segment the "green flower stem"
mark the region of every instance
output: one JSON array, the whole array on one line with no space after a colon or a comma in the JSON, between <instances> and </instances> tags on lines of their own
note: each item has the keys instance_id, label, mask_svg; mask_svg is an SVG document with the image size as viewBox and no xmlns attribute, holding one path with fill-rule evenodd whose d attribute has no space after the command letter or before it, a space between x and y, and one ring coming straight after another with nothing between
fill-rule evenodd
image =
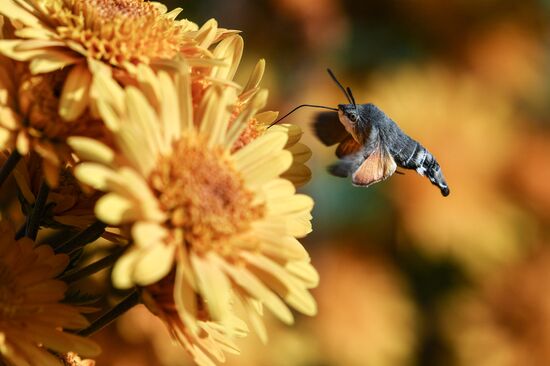
<instances>
[{"instance_id":1,"label":"green flower stem","mask_svg":"<svg viewBox=\"0 0 550 366\"><path fill-rule=\"evenodd\" d=\"M28 219L27 224L25 236L26 236L33 240L36 240L41 221L43 215L50 189L47 183L43 181L40 186L38 194L32 210Z\"/></svg>"},{"instance_id":2,"label":"green flower stem","mask_svg":"<svg viewBox=\"0 0 550 366\"><path fill-rule=\"evenodd\" d=\"M89 276L103 269L113 265L120 256L124 252L125 248L118 248L117 250L101 259L82 268L76 269L67 273L60 277L61 280L68 283L75 282L81 279Z\"/></svg>"},{"instance_id":3,"label":"green flower stem","mask_svg":"<svg viewBox=\"0 0 550 366\"><path fill-rule=\"evenodd\" d=\"M104 232L107 225L99 221L96 221L90 226L74 236L57 248L55 249L56 253L64 253L69 254L83 247L87 244L94 241L100 237Z\"/></svg>"},{"instance_id":4,"label":"green flower stem","mask_svg":"<svg viewBox=\"0 0 550 366\"><path fill-rule=\"evenodd\" d=\"M0 187L2 186L5 181L9 176L18 163L22 156L16 151L18 150L14 150L9 156L5 163L4 164L0 169Z\"/></svg>"},{"instance_id":5,"label":"green flower stem","mask_svg":"<svg viewBox=\"0 0 550 366\"><path fill-rule=\"evenodd\" d=\"M108 325L133 307L140 303L140 295L137 289L134 289L133 292L106 313L94 321L89 327L82 330L76 334L87 337L93 334L102 329Z\"/></svg>"}]
</instances>

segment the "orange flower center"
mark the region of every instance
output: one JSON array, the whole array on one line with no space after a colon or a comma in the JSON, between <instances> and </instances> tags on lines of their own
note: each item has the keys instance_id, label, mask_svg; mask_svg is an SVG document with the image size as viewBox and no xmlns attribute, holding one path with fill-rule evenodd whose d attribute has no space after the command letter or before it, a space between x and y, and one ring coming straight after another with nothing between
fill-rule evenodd
<instances>
[{"instance_id":1,"label":"orange flower center","mask_svg":"<svg viewBox=\"0 0 550 366\"><path fill-rule=\"evenodd\" d=\"M176 21L164 15L154 3L143 0L49 0L44 9L47 17L55 26L57 33L64 39L73 41L82 46L88 56L116 65L120 65L126 62L136 63L140 62L149 63L152 59L161 58L173 58L184 46L187 41L185 32L196 30L196 26L192 23L185 21Z\"/></svg>"},{"instance_id":2,"label":"orange flower center","mask_svg":"<svg viewBox=\"0 0 550 366\"><path fill-rule=\"evenodd\" d=\"M230 240L248 231L252 222L262 217L266 208L262 205L254 202L254 194L246 188L242 178L232 165L222 148L206 148L204 143L197 139L184 138L175 144L173 154L160 159L155 170L150 174L150 183L163 209L170 213L169 226L175 228L182 228L186 243L198 252L214 250L225 253L230 249Z\"/></svg>"},{"instance_id":3,"label":"orange flower center","mask_svg":"<svg viewBox=\"0 0 550 366\"><path fill-rule=\"evenodd\" d=\"M231 152L233 153L239 150L251 142L256 139L264 133L266 129L266 127L262 125L255 118L251 118L253 119L249 120L246 127L239 137L235 142L232 147Z\"/></svg>"}]
</instances>

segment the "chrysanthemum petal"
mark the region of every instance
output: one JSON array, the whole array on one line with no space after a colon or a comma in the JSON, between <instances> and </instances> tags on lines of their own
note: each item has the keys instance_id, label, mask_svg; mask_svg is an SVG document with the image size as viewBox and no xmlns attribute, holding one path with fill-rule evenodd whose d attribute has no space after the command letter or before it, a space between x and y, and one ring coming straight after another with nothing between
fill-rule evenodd
<instances>
[{"instance_id":1,"label":"chrysanthemum petal","mask_svg":"<svg viewBox=\"0 0 550 366\"><path fill-rule=\"evenodd\" d=\"M35 366L35 360L38 364L46 366L62 366L61 360L50 353L43 349L36 346L27 341L28 337L21 336L21 338L15 338L10 341L18 348L13 353L21 353L25 354L26 358L21 365L30 366Z\"/></svg>"},{"instance_id":2,"label":"chrysanthemum petal","mask_svg":"<svg viewBox=\"0 0 550 366\"><path fill-rule=\"evenodd\" d=\"M260 309L262 306L260 302L254 299L248 298L243 298L242 302L249 320L254 330L263 344L267 344L268 340L267 330L261 315L263 315Z\"/></svg>"},{"instance_id":3,"label":"chrysanthemum petal","mask_svg":"<svg viewBox=\"0 0 550 366\"><path fill-rule=\"evenodd\" d=\"M112 149L95 139L75 136L68 139L67 142L81 160L90 161L109 166L114 162L115 155Z\"/></svg>"},{"instance_id":4,"label":"chrysanthemum petal","mask_svg":"<svg viewBox=\"0 0 550 366\"><path fill-rule=\"evenodd\" d=\"M301 143L297 143L286 149L289 151L293 154L295 164L296 163L304 163L310 159L312 155L311 149L304 144Z\"/></svg>"},{"instance_id":5,"label":"chrysanthemum petal","mask_svg":"<svg viewBox=\"0 0 550 366\"><path fill-rule=\"evenodd\" d=\"M292 324L294 320L293 315L283 301L261 282L255 275L251 273L245 268L235 267L226 263L223 259L218 259L217 262L232 279L237 284L251 296L260 301L268 308L282 321L287 324Z\"/></svg>"},{"instance_id":6,"label":"chrysanthemum petal","mask_svg":"<svg viewBox=\"0 0 550 366\"><path fill-rule=\"evenodd\" d=\"M145 152L142 151L140 155L156 157L161 150L163 142L159 127L157 116L146 99L143 94L133 87L126 88L126 101L128 117L128 123L132 124L132 130L134 141L144 149L149 149Z\"/></svg>"},{"instance_id":7,"label":"chrysanthemum petal","mask_svg":"<svg viewBox=\"0 0 550 366\"><path fill-rule=\"evenodd\" d=\"M243 39L238 35L234 35L223 40L217 45L214 51L214 58L225 60L226 66L217 66L212 69L211 76L215 78L226 80L232 80L235 74L243 53L244 43Z\"/></svg>"},{"instance_id":8,"label":"chrysanthemum petal","mask_svg":"<svg viewBox=\"0 0 550 366\"><path fill-rule=\"evenodd\" d=\"M135 283L141 286L147 286L159 281L167 275L172 269L174 262L174 253L175 247L171 245L165 245L161 243L157 243L156 245L151 245L136 262L135 264L133 276Z\"/></svg>"},{"instance_id":9,"label":"chrysanthemum petal","mask_svg":"<svg viewBox=\"0 0 550 366\"><path fill-rule=\"evenodd\" d=\"M300 139L303 134L303 132L299 126L291 124L278 124L273 126L266 131L266 134L279 133L284 133L288 136L288 140L285 146L287 148L296 144Z\"/></svg>"},{"instance_id":10,"label":"chrysanthemum petal","mask_svg":"<svg viewBox=\"0 0 550 366\"><path fill-rule=\"evenodd\" d=\"M314 203L310 196L300 194L296 194L298 195L289 196L285 198L281 198L276 201L270 201L268 206L269 210L272 214L279 215L287 215L297 213L305 212L309 213L313 207Z\"/></svg>"},{"instance_id":11,"label":"chrysanthemum petal","mask_svg":"<svg viewBox=\"0 0 550 366\"><path fill-rule=\"evenodd\" d=\"M98 190L104 191L108 189L113 182L120 182L120 178L116 172L106 166L95 163L82 163L76 167L74 173L77 178L81 181L89 185Z\"/></svg>"},{"instance_id":12,"label":"chrysanthemum petal","mask_svg":"<svg viewBox=\"0 0 550 366\"><path fill-rule=\"evenodd\" d=\"M279 258L283 260L305 260L309 259L309 254L298 240L290 236L283 237L268 235L258 235L261 236L262 243L260 246L260 251L265 254L273 258Z\"/></svg>"},{"instance_id":13,"label":"chrysanthemum petal","mask_svg":"<svg viewBox=\"0 0 550 366\"><path fill-rule=\"evenodd\" d=\"M60 299L63 295L67 289L67 284L61 281L55 281L51 280L51 281L40 282L29 286L25 289L25 292L31 301L42 302L55 301Z\"/></svg>"},{"instance_id":14,"label":"chrysanthemum petal","mask_svg":"<svg viewBox=\"0 0 550 366\"><path fill-rule=\"evenodd\" d=\"M229 106L229 99L231 96L231 91L228 89L223 89L216 87L212 87L206 90L204 98L204 104L202 108L202 114L199 121L200 128L199 132L205 136L208 136L208 145L210 147L223 139L227 130L228 118L230 113Z\"/></svg>"},{"instance_id":15,"label":"chrysanthemum petal","mask_svg":"<svg viewBox=\"0 0 550 366\"><path fill-rule=\"evenodd\" d=\"M189 261L182 257L183 250L180 247L177 254L178 265L176 271L176 275L174 287L174 300L178 314L183 322L190 330L193 334L197 334L198 328L196 319L197 313L196 289L194 285L195 281L194 278L190 279L193 275L191 272L191 265Z\"/></svg>"},{"instance_id":16,"label":"chrysanthemum petal","mask_svg":"<svg viewBox=\"0 0 550 366\"><path fill-rule=\"evenodd\" d=\"M46 73L51 72L62 69L67 66L77 63L79 60L78 58L67 54L62 52L53 52L51 51L37 56L30 60L29 68L32 74L37 74Z\"/></svg>"},{"instance_id":17,"label":"chrysanthemum petal","mask_svg":"<svg viewBox=\"0 0 550 366\"><path fill-rule=\"evenodd\" d=\"M59 331L53 331L48 327L44 327L37 325L32 328L32 335L43 341L46 348L59 352L64 352L68 349L82 355L91 357L96 356L102 351L97 344L90 340L71 334Z\"/></svg>"},{"instance_id":18,"label":"chrysanthemum petal","mask_svg":"<svg viewBox=\"0 0 550 366\"><path fill-rule=\"evenodd\" d=\"M91 60L89 62L89 67L93 74L93 78L91 90L91 95L94 99L101 100L110 104L116 115L120 115L124 110L124 94L123 90L116 81L112 78L110 69L101 63Z\"/></svg>"},{"instance_id":19,"label":"chrysanthemum petal","mask_svg":"<svg viewBox=\"0 0 550 366\"><path fill-rule=\"evenodd\" d=\"M233 158L234 158L238 169L248 168L253 165L257 164L265 159L282 150L287 142L287 135L284 133L270 133L272 134L261 136L254 140L244 147L233 154Z\"/></svg>"},{"instance_id":20,"label":"chrysanthemum petal","mask_svg":"<svg viewBox=\"0 0 550 366\"><path fill-rule=\"evenodd\" d=\"M141 221L133 225L132 230L132 236L137 246L143 248L147 248L151 246L159 245L159 243L162 243L168 234L168 230L158 224L159 223L145 222Z\"/></svg>"},{"instance_id":21,"label":"chrysanthemum petal","mask_svg":"<svg viewBox=\"0 0 550 366\"><path fill-rule=\"evenodd\" d=\"M261 80L262 80L265 71L265 67L266 65L265 59L260 59L256 65L246 85L243 90L243 93L256 88L259 86Z\"/></svg>"},{"instance_id":22,"label":"chrysanthemum petal","mask_svg":"<svg viewBox=\"0 0 550 366\"><path fill-rule=\"evenodd\" d=\"M180 127L181 131L194 131L194 122L191 85L191 81L189 68L186 62L182 61L179 69L175 76L175 86L177 91L178 101L180 112Z\"/></svg>"},{"instance_id":23,"label":"chrysanthemum petal","mask_svg":"<svg viewBox=\"0 0 550 366\"><path fill-rule=\"evenodd\" d=\"M89 91L92 80L92 76L88 68L84 63L80 63L72 68L68 75L63 88L59 104L59 115L67 121L73 121L79 117L88 106L89 102Z\"/></svg>"},{"instance_id":24,"label":"chrysanthemum petal","mask_svg":"<svg viewBox=\"0 0 550 366\"><path fill-rule=\"evenodd\" d=\"M279 113L275 111L267 111L256 114L254 117L258 122L259 123L264 126L268 126L276 120L279 115Z\"/></svg>"},{"instance_id":25,"label":"chrysanthemum petal","mask_svg":"<svg viewBox=\"0 0 550 366\"><path fill-rule=\"evenodd\" d=\"M34 26L38 24L38 19L19 5L16 1L12 0L4 0L0 8L0 13L9 19L13 20L17 20L28 26Z\"/></svg>"},{"instance_id":26,"label":"chrysanthemum petal","mask_svg":"<svg viewBox=\"0 0 550 366\"><path fill-rule=\"evenodd\" d=\"M213 42L216 36L218 27L218 22L214 19L209 19L198 31L195 37L194 37L197 42L200 46L204 48L208 48Z\"/></svg>"},{"instance_id":27,"label":"chrysanthemum petal","mask_svg":"<svg viewBox=\"0 0 550 366\"><path fill-rule=\"evenodd\" d=\"M112 276L112 280L114 287L121 289L127 289L133 287L135 284L133 280L133 275L135 264L139 259L142 255L144 251L143 249L130 249L124 253L121 258L119 258L113 267Z\"/></svg>"},{"instance_id":28,"label":"chrysanthemum petal","mask_svg":"<svg viewBox=\"0 0 550 366\"><path fill-rule=\"evenodd\" d=\"M296 187L300 187L308 183L311 178L311 170L306 166L302 164L298 163L294 163L290 168L281 175L281 177L286 179L292 182Z\"/></svg>"},{"instance_id":29,"label":"chrysanthemum petal","mask_svg":"<svg viewBox=\"0 0 550 366\"><path fill-rule=\"evenodd\" d=\"M147 184L135 170L124 167L119 170L120 176L123 179L125 191L119 191L119 193L129 194L140 203L141 209L140 215L145 219L157 222L161 222L166 219L166 214L160 209L158 201Z\"/></svg>"},{"instance_id":30,"label":"chrysanthemum petal","mask_svg":"<svg viewBox=\"0 0 550 366\"><path fill-rule=\"evenodd\" d=\"M260 187L269 181L278 177L292 165L292 156L290 152L283 150L263 160L262 163L254 166L243 169L243 174L246 178L247 184L251 187Z\"/></svg>"},{"instance_id":31,"label":"chrysanthemum petal","mask_svg":"<svg viewBox=\"0 0 550 366\"><path fill-rule=\"evenodd\" d=\"M168 74L164 72L159 72L160 91L160 95L162 99L161 108L161 120L164 134L163 138L164 140L161 148L164 154L167 154L171 149L172 143L181 137L182 127L180 124L181 118L178 98L178 94L175 88L174 82Z\"/></svg>"},{"instance_id":32,"label":"chrysanthemum petal","mask_svg":"<svg viewBox=\"0 0 550 366\"><path fill-rule=\"evenodd\" d=\"M284 298L286 302L296 309L304 314L312 316L316 314L317 308L315 301L304 285L290 274L285 269L275 262L264 256L247 253L243 253L240 255L257 268L261 272L255 271L255 274L263 280L267 285Z\"/></svg>"},{"instance_id":33,"label":"chrysanthemum petal","mask_svg":"<svg viewBox=\"0 0 550 366\"><path fill-rule=\"evenodd\" d=\"M27 27L25 28L19 29L15 31L15 35L19 38L26 38L40 40L50 40L55 37L55 33L51 32L50 30L39 27Z\"/></svg>"},{"instance_id":34,"label":"chrysanthemum petal","mask_svg":"<svg viewBox=\"0 0 550 366\"><path fill-rule=\"evenodd\" d=\"M308 288L313 288L319 285L319 274L311 264L311 263L304 261L291 261L285 266L288 271L299 278L307 284Z\"/></svg>"},{"instance_id":35,"label":"chrysanthemum petal","mask_svg":"<svg viewBox=\"0 0 550 366\"><path fill-rule=\"evenodd\" d=\"M210 257L216 255L212 253L203 258L191 253L190 258L194 271L197 277L198 288L205 300L213 321L224 321L229 314L230 298L230 284L225 274L213 263L211 263Z\"/></svg>"},{"instance_id":36,"label":"chrysanthemum petal","mask_svg":"<svg viewBox=\"0 0 550 366\"><path fill-rule=\"evenodd\" d=\"M311 218L308 214L308 216L298 217L289 220L289 224L288 229L290 234L298 238L302 238L308 235L312 230Z\"/></svg>"},{"instance_id":37,"label":"chrysanthemum petal","mask_svg":"<svg viewBox=\"0 0 550 366\"><path fill-rule=\"evenodd\" d=\"M134 203L121 195L114 193L107 193L99 199L95 207L95 212L99 219L108 224L114 225L118 225L134 221L139 218L139 213L136 211Z\"/></svg>"}]
</instances>

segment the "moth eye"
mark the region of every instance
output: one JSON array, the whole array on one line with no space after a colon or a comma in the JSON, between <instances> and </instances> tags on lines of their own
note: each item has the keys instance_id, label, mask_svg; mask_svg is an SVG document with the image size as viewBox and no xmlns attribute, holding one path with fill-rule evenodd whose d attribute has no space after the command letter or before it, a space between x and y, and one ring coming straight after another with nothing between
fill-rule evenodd
<instances>
[{"instance_id":1,"label":"moth eye","mask_svg":"<svg viewBox=\"0 0 550 366\"><path fill-rule=\"evenodd\" d=\"M350 117L349 117L352 122L357 122L358 116L355 114L350 114Z\"/></svg>"}]
</instances>

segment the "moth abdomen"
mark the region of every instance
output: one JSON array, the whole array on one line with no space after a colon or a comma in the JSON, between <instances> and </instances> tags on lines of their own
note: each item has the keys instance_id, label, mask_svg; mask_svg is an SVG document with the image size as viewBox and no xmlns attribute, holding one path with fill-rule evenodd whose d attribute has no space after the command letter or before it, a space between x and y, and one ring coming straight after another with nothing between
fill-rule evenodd
<instances>
[{"instance_id":1,"label":"moth abdomen","mask_svg":"<svg viewBox=\"0 0 550 366\"><path fill-rule=\"evenodd\" d=\"M450 191L439 164L433 155L419 143L411 139L414 143L414 146L408 146L412 151L407 158L403 159L403 156L395 157L397 164L402 167L408 169L413 169L417 171L417 173L428 178L432 184L436 185L440 190L443 196L449 196Z\"/></svg>"},{"instance_id":2,"label":"moth abdomen","mask_svg":"<svg viewBox=\"0 0 550 366\"><path fill-rule=\"evenodd\" d=\"M420 166L427 151L422 145L413 139L405 135L400 141L400 144L394 148L395 152L392 154L397 164L401 167L408 169L416 169Z\"/></svg>"}]
</instances>

